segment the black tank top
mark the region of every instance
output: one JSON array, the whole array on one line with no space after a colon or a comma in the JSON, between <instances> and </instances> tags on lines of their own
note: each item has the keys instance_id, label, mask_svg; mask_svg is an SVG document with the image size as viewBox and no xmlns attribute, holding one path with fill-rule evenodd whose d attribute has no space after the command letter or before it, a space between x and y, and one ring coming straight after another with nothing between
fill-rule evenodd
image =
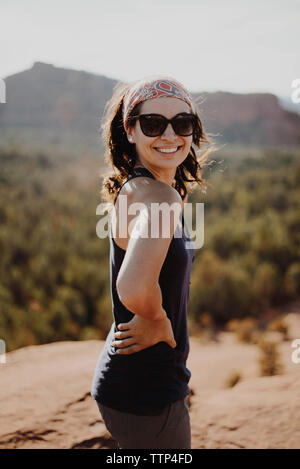
<instances>
[{"instance_id":1,"label":"black tank top","mask_svg":"<svg viewBox=\"0 0 300 469\"><path fill-rule=\"evenodd\" d=\"M92 397L104 405L121 411L141 415L158 415L166 405L183 398L190 393L188 383L192 374L186 366L186 362L189 352L189 341L187 323L187 309L189 296L191 267L194 257L193 243L186 228L187 237L182 229L182 237L173 236L159 276L159 283L162 294L162 304L172 325L174 335L177 345L174 349L165 342L161 342L135 353L128 355L119 355L115 353L116 348L111 345L118 324L130 321L134 316L120 301L116 288L116 279L126 251L117 245L111 233L110 238L110 284L112 303L112 311L114 320L104 346L99 357L94 374L91 393ZM124 182L121 187L132 178L144 176L156 179L149 170L143 167L139 167L134 169ZM184 218L181 211L181 222L184 227ZM181 235L180 222L176 229ZM145 263L150 253L145 252Z\"/></svg>"}]
</instances>

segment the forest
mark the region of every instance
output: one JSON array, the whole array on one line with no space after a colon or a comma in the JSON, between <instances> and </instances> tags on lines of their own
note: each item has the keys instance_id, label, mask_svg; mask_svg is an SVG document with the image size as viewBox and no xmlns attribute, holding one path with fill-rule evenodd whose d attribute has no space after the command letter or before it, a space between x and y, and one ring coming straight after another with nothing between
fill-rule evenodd
<instances>
[{"instance_id":1,"label":"forest","mask_svg":"<svg viewBox=\"0 0 300 469\"><path fill-rule=\"evenodd\" d=\"M30 345L69 340L105 339L113 319L111 305L109 278L109 239L99 239L96 234L96 226L99 218L96 214L96 207L101 201L100 190L103 159L99 157L73 158L69 155L53 155L49 152L30 152L6 146L0 149L0 338L5 340L7 351ZM300 297L300 148L243 147L233 146L214 153L209 163L203 167L203 177L210 182L206 192L197 188L190 193L188 202L204 202L205 238L203 247L196 250L192 269L188 315L191 325L202 324L204 319L222 330L230 320L253 317L263 324L264 313L270 308L277 307Z\"/></svg>"}]
</instances>

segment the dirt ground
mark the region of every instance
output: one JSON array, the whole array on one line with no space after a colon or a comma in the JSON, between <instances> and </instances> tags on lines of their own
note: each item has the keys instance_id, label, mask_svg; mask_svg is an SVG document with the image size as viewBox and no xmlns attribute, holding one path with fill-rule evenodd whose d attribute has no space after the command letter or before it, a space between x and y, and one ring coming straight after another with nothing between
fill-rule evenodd
<instances>
[{"instance_id":1,"label":"dirt ground","mask_svg":"<svg viewBox=\"0 0 300 469\"><path fill-rule=\"evenodd\" d=\"M289 340L278 342L283 374L274 376L259 376L259 348L255 345L239 343L233 333L225 332L218 334L217 341L204 342L197 338L190 338L191 347L187 365L193 374L189 384L192 392L189 402L192 431L192 448L300 448L300 364L292 361L292 339L300 337L300 314L291 311L287 316L290 326ZM0 365L1 384L0 389L0 448L83 448L105 449L118 447L104 425L96 404L90 394L91 383L95 367L104 342L92 340L76 342L59 342L43 345L26 347L6 354L6 363ZM236 371L242 377L234 387L228 388L225 383Z\"/></svg>"}]
</instances>

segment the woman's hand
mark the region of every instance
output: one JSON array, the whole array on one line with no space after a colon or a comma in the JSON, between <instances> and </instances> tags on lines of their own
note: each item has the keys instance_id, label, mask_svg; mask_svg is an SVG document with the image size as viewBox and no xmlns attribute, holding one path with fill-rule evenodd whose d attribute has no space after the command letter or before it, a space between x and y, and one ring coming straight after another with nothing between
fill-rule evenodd
<instances>
[{"instance_id":1,"label":"woman's hand","mask_svg":"<svg viewBox=\"0 0 300 469\"><path fill-rule=\"evenodd\" d=\"M118 326L119 331L114 334L114 340L111 345L117 347L116 354L131 354L149 347L161 341L167 342L173 349L177 345L174 337L171 323L168 317L158 320L151 320L135 314L132 320L126 323L120 324Z\"/></svg>"}]
</instances>

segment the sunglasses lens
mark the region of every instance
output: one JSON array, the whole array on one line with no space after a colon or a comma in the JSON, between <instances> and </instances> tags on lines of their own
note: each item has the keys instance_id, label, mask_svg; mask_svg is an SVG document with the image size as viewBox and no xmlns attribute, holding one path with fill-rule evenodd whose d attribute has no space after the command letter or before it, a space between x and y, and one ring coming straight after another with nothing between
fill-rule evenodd
<instances>
[{"instance_id":1,"label":"sunglasses lens","mask_svg":"<svg viewBox=\"0 0 300 469\"><path fill-rule=\"evenodd\" d=\"M167 119L163 116L157 115L146 114L139 116L141 129L145 135L150 137L154 137L162 135L166 128L168 123ZM195 128L195 120L194 115L179 115L172 119L172 124L174 131L177 135L184 136L188 136L192 135Z\"/></svg>"},{"instance_id":2,"label":"sunglasses lens","mask_svg":"<svg viewBox=\"0 0 300 469\"><path fill-rule=\"evenodd\" d=\"M173 120L174 126L174 130L177 135L184 136L191 136L194 130L194 125L195 121L193 116L178 116Z\"/></svg>"},{"instance_id":3,"label":"sunglasses lens","mask_svg":"<svg viewBox=\"0 0 300 469\"><path fill-rule=\"evenodd\" d=\"M141 128L143 132L146 136L152 137L161 135L163 133L165 125L165 120L164 118L159 116L143 115L144 116L140 116L140 122Z\"/></svg>"}]
</instances>

